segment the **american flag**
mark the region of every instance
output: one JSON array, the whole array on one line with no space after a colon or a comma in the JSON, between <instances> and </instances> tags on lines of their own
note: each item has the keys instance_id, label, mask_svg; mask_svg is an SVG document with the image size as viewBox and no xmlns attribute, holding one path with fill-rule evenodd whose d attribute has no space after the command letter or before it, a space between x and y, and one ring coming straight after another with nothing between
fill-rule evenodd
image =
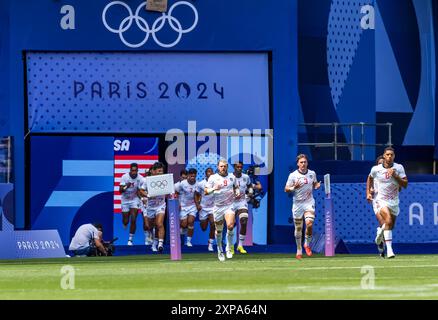
<instances>
[{"instance_id":1,"label":"american flag","mask_svg":"<svg viewBox=\"0 0 438 320\"><path fill-rule=\"evenodd\" d=\"M158 159L158 155L114 155L114 213L121 213L121 195L119 192L119 186L122 175L129 172L131 163L137 163L139 167L139 172L144 178L146 169L149 169Z\"/></svg>"}]
</instances>

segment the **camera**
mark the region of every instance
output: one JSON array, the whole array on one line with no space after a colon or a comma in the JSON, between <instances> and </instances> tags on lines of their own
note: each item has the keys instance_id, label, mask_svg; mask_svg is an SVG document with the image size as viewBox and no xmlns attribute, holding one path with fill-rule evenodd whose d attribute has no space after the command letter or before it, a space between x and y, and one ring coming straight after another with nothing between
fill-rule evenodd
<instances>
[{"instance_id":1,"label":"camera","mask_svg":"<svg viewBox=\"0 0 438 320\"><path fill-rule=\"evenodd\" d=\"M253 193L251 194L247 194L247 202L252 205L253 208L256 209L260 207L260 202L262 198L263 194L262 190L260 190L253 188ZM260 170L260 166L254 165L255 166L251 166L246 170L246 174L250 177L251 184L254 186L260 183L257 178L257 174Z\"/></svg>"},{"instance_id":2,"label":"camera","mask_svg":"<svg viewBox=\"0 0 438 320\"><path fill-rule=\"evenodd\" d=\"M118 240L118 238L114 238L113 240L109 241L103 241L102 243L105 248L107 252L107 256L113 256L115 249L114 242ZM92 248L91 249L90 256L104 256L104 254L95 246L94 242L90 243L90 244Z\"/></svg>"}]
</instances>

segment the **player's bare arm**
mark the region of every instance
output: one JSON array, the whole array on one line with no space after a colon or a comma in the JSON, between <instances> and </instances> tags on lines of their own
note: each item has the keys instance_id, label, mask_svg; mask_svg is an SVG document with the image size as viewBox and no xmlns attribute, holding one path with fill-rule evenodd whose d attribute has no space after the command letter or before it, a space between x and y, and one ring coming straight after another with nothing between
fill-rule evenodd
<instances>
[{"instance_id":1,"label":"player's bare arm","mask_svg":"<svg viewBox=\"0 0 438 320\"><path fill-rule=\"evenodd\" d=\"M301 187L301 183L297 180L292 186L293 187L287 187L285 188L285 192L294 192L295 190L300 188Z\"/></svg>"},{"instance_id":2,"label":"player's bare arm","mask_svg":"<svg viewBox=\"0 0 438 320\"><path fill-rule=\"evenodd\" d=\"M321 186L321 181L317 181L319 182L314 182L313 186L315 190L318 190Z\"/></svg>"},{"instance_id":3,"label":"player's bare arm","mask_svg":"<svg viewBox=\"0 0 438 320\"><path fill-rule=\"evenodd\" d=\"M368 202L371 203L373 199L373 192L372 188L374 181L373 183L373 178L370 176L368 176L366 186L366 197Z\"/></svg>"},{"instance_id":4,"label":"player's bare arm","mask_svg":"<svg viewBox=\"0 0 438 320\"><path fill-rule=\"evenodd\" d=\"M143 190L144 189L139 189L137 193L143 203L143 204L147 205L147 199L148 195L147 191Z\"/></svg>"},{"instance_id":5,"label":"player's bare arm","mask_svg":"<svg viewBox=\"0 0 438 320\"><path fill-rule=\"evenodd\" d=\"M401 187L406 188L408 184L408 182L407 177L402 178L398 175L397 175L396 171L392 168L391 168L389 169L388 170L388 174L389 176L394 178Z\"/></svg>"},{"instance_id":6,"label":"player's bare arm","mask_svg":"<svg viewBox=\"0 0 438 320\"><path fill-rule=\"evenodd\" d=\"M221 186L220 184L216 184L211 188L205 188L204 191L205 195L208 195L214 192L215 191L220 190Z\"/></svg>"},{"instance_id":7,"label":"player's bare arm","mask_svg":"<svg viewBox=\"0 0 438 320\"><path fill-rule=\"evenodd\" d=\"M132 184L133 183L129 182L127 184L122 186L121 184L119 187L119 191L120 193L124 193Z\"/></svg>"},{"instance_id":8,"label":"player's bare arm","mask_svg":"<svg viewBox=\"0 0 438 320\"><path fill-rule=\"evenodd\" d=\"M240 189L238 185L234 184L233 187L233 189L235 196L238 196L236 197L240 196Z\"/></svg>"},{"instance_id":9,"label":"player's bare arm","mask_svg":"<svg viewBox=\"0 0 438 320\"><path fill-rule=\"evenodd\" d=\"M194 195L194 199L197 210L200 211L202 208L201 204L200 206L201 198L201 194L199 192L195 191Z\"/></svg>"}]
</instances>

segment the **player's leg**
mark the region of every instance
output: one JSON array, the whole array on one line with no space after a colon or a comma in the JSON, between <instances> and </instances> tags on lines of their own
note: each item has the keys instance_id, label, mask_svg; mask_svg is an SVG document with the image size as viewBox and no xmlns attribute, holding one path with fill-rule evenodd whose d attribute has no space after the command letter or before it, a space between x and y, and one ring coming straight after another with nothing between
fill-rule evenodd
<instances>
[{"instance_id":1,"label":"player's leg","mask_svg":"<svg viewBox=\"0 0 438 320\"><path fill-rule=\"evenodd\" d=\"M377 246L378 251L380 257L384 258L384 248L385 250L384 241L384 236L385 220L381 212L380 211L380 205L379 201L374 199L373 202L373 210L376 216L379 225L376 230L376 235L374 240Z\"/></svg>"},{"instance_id":2,"label":"player's leg","mask_svg":"<svg viewBox=\"0 0 438 320\"><path fill-rule=\"evenodd\" d=\"M187 214L182 214L185 212L181 211L180 212L180 230L181 240L183 244L184 242L184 236L188 235L187 234L188 221L188 217Z\"/></svg>"},{"instance_id":3,"label":"player's leg","mask_svg":"<svg viewBox=\"0 0 438 320\"><path fill-rule=\"evenodd\" d=\"M128 245L132 246L133 244L133 238L135 234L136 230L136 222L138 214L138 208L135 207L135 206L130 208L130 230L128 242Z\"/></svg>"},{"instance_id":4,"label":"player's leg","mask_svg":"<svg viewBox=\"0 0 438 320\"><path fill-rule=\"evenodd\" d=\"M234 237L235 217L235 212L234 212L232 207L228 208L225 213L225 218L227 229L227 235L226 252L226 256L229 260L233 257L234 245L234 241L233 243Z\"/></svg>"},{"instance_id":5,"label":"player's leg","mask_svg":"<svg viewBox=\"0 0 438 320\"><path fill-rule=\"evenodd\" d=\"M376 231L375 243L378 246L379 252L382 250L382 245L384 238L384 232L385 228L386 218L385 216L386 212L381 211L382 206L383 202L379 200L373 200L373 209L376 215L376 219L378 220L379 224L379 226Z\"/></svg>"},{"instance_id":6,"label":"player's leg","mask_svg":"<svg viewBox=\"0 0 438 320\"><path fill-rule=\"evenodd\" d=\"M123 199L122 201L121 207L122 211L122 220L123 228L126 230L128 226L130 218L130 208L129 203L123 202ZM128 239L128 245L132 245L132 240L131 243Z\"/></svg>"},{"instance_id":7,"label":"player's leg","mask_svg":"<svg viewBox=\"0 0 438 320\"><path fill-rule=\"evenodd\" d=\"M164 247L163 248L165 233L164 221L165 215L165 208L162 208L162 210L158 211L156 217L156 224L158 239L158 251L161 252L163 251Z\"/></svg>"},{"instance_id":8,"label":"player's leg","mask_svg":"<svg viewBox=\"0 0 438 320\"><path fill-rule=\"evenodd\" d=\"M122 220L123 228L126 229L127 229L128 224L129 224L130 213L129 206L127 209L123 208L122 215Z\"/></svg>"},{"instance_id":9,"label":"player's leg","mask_svg":"<svg viewBox=\"0 0 438 320\"><path fill-rule=\"evenodd\" d=\"M151 229L152 239L151 251L156 252L159 250L157 249L158 241L156 235L156 229L157 231L156 225L156 221L154 212L152 215L151 211L148 211L148 215L147 217L148 223Z\"/></svg>"},{"instance_id":10,"label":"player's leg","mask_svg":"<svg viewBox=\"0 0 438 320\"><path fill-rule=\"evenodd\" d=\"M297 259L301 259L302 257L302 238L303 222L303 218L294 218L294 232L295 240L297 248L296 257Z\"/></svg>"},{"instance_id":11,"label":"player's leg","mask_svg":"<svg viewBox=\"0 0 438 320\"><path fill-rule=\"evenodd\" d=\"M143 210L143 228L145 236L145 245L151 245L152 243L152 229L147 216L147 211L145 210Z\"/></svg>"},{"instance_id":12,"label":"player's leg","mask_svg":"<svg viewBox=\"0 0 438 320\"><path fill-rule=\"evenodd\" d=\"M187 211L185 207L180 206L179 213L180 211L180 234L182 238L182 242L185 235L186 237L187 235L187 229L188 225L187 220L188 215Z\"/></svg>"},{"instance_id":13,"label":"player's leg","mask_svg":"<svg viewBox=\"0 0 438 320\"><path fill-rule=\"evenodd\" d=\"M200 215L200 226L202 231L205 232L207 230L209 223L209 221L207 217L202 217L202 215Z\"/></svg>"},{"instance_id":14,"label":"player's leg","mask_svg":"<svg viewBox=\"0 0 438 320\"><path fill-rule=\"evenodd\" d=\"M387 253L387 257L389 258L393 258L396 256L395 255L392 248L392 230L394 225L395 219L395 214L391 210L389 207L385 206L380 209L380 212L385 221L384 226L384 232L383 230Z\"/></svg>"},{"instance_id":15,"label":"player's leg","mask_svg":"<svg viewBox=\"0 0 438 320\"><path fill-rule=\"evenodd\" d=\"M292 209L292 214L294 221L294 235L297 248L296 256L297 260L302 258L302 236L304 220L304 211L301 206L300 206L295 203L294 202Z\"/></svg>"},{"instance_id":16,"label":"player's leg","mask_svg":"<svg viewBox=\"0 0 438 320\"><path fill-rule=\"evenodd\" d=\"M244 208L242 208L237 211L237 213L240 225L239 240L237 250L238 251L242 254L246 254L248 252L244 249L243 244L245 240L247 231L248 213L248 209Z\"/></svg>"},{"instance_id":17,"label":"player's leg","mask_svg":"<svg viewBox=\"0 0 438 320\"><path fill-rule=\"evenodd\" d=\"M193 214L193 212L189 213L188 218L187 216L187 221L188 227L187 225L188 230L187 237L187 241L186 245L189 247L191 247L193 246L191 242L194 232L194 224L196 216L196 210Z\"/></svg>"},{"instance_id":18,"label":"player's leg","mask_svg":"<svg viewBox=\"0 0 438 320\"><path fill-rule=\"evenodd\" d=\"M313 225L315 217L315 213L312 211L307 211L304 213L305 225L306 223L305 239L304 248L306 252L307 256L312 256L312 252L310 247L311 239L312 241L313 229Z\"/></svg>"},{"instance_id":19,"label":"player's leg","mask_svg":"<svg viewBox=\"0 0 438 320\"><path fill-rule=\"evenodd\" d=\"M199 214L200 226L202 231L205 232L207 229L209 224L209 220L207 214L204 210L201 210ZM213 251L213 246L210 247L210 238L208 244L208 249L209 251ZM213 237L214 239L214 235L213 233Z\"/></svg>"},{"instance_id":20,"label":"player's leg","mask_svg":"<svg viewBox=\"0 0 438 320\"><path fill-rule=\"evenodd\" d=\"M210 227L208 245L208 251L213 251L213 247L215 235L215 226L213 214L209 214L208 217L208 219Z\"/></svg>"},{"instance_id":21,"label":"player's leg","mask_svg":"<svg viewBox=\"0 0 438 320\"><path fill-rule=\"evenodd\" d=\"M218 258L221 262L225 261L225 257L223 253L222 242L222 238L224 223L224 213L220 210L216 208L215 207L214 212L215 233L217 248L218 254Z\"/></svg>"},{"instance_id":22,"label":"player's leg","mask_svg":"<svg viewBox=\"0 0 438 320\"><path fill-rule=\"evenodd\" d=\"M151 245L153 240L152 233L152 229L150 225L149 224L147 217L147 203L143 202L140 203L141 210L140 208L143 218L143 227L145 238L145 245Z\"/></svg>"}]
</instances>

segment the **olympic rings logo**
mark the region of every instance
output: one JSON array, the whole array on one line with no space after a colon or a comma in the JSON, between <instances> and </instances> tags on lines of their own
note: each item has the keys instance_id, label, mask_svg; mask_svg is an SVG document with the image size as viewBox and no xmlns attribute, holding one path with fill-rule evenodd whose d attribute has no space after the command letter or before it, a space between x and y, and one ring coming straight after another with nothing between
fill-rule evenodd
<instances>
[{"instance_id":1,"label":"olympic rings logo","mask_svg":"<svg viewBox=\"0 0 438 320\"><path fill-rule=\"evenodd\" d=\"M121 1L113 1L106 5L102 13L102 20L105 27L111 32L119 35L122 42L127 46L131 48L138 48L144 45L148 41L150 34L159 46L166 48L172 47L179 43L183 34L190 32L195 28L198 22L198 13L195 7L190 3L186 1L180 1L173 4L170 8L167 14L162 12L162 15L153 22L152 27L150 27L147 21L139 15L141 9L145 7L145 2L141 3L137 8L134 14L129 5ZM173 10L177 7L182 5L187 6L193 10L194 16L194 23L188 28L184 30L179 20L172 16ZM128 14L120 23L118 28L114 28L109 25L107 21L107 11L112 7L118 5L123 7L127 10ZM167 21L170 26L178 35L176 40L171 43L162 43L157 37L156 33L160 31L165 25ZM144 39L138 43L130 43L125 39L124 34L128 29L130 29L134 21L138 28L145 33Z\"/></svg>"},{"instance_id":2,"label":"olympic rings logo","mask_svg":"<svg viewBox=\"0 0 438 320\"><path fill-rule=\"evenodd\" d=\"M150 184L151 188L157 189L156 188L164 189L168 184L169 183L165 180L161 181L152 181Z\"/></svg>"}]
</instances>

